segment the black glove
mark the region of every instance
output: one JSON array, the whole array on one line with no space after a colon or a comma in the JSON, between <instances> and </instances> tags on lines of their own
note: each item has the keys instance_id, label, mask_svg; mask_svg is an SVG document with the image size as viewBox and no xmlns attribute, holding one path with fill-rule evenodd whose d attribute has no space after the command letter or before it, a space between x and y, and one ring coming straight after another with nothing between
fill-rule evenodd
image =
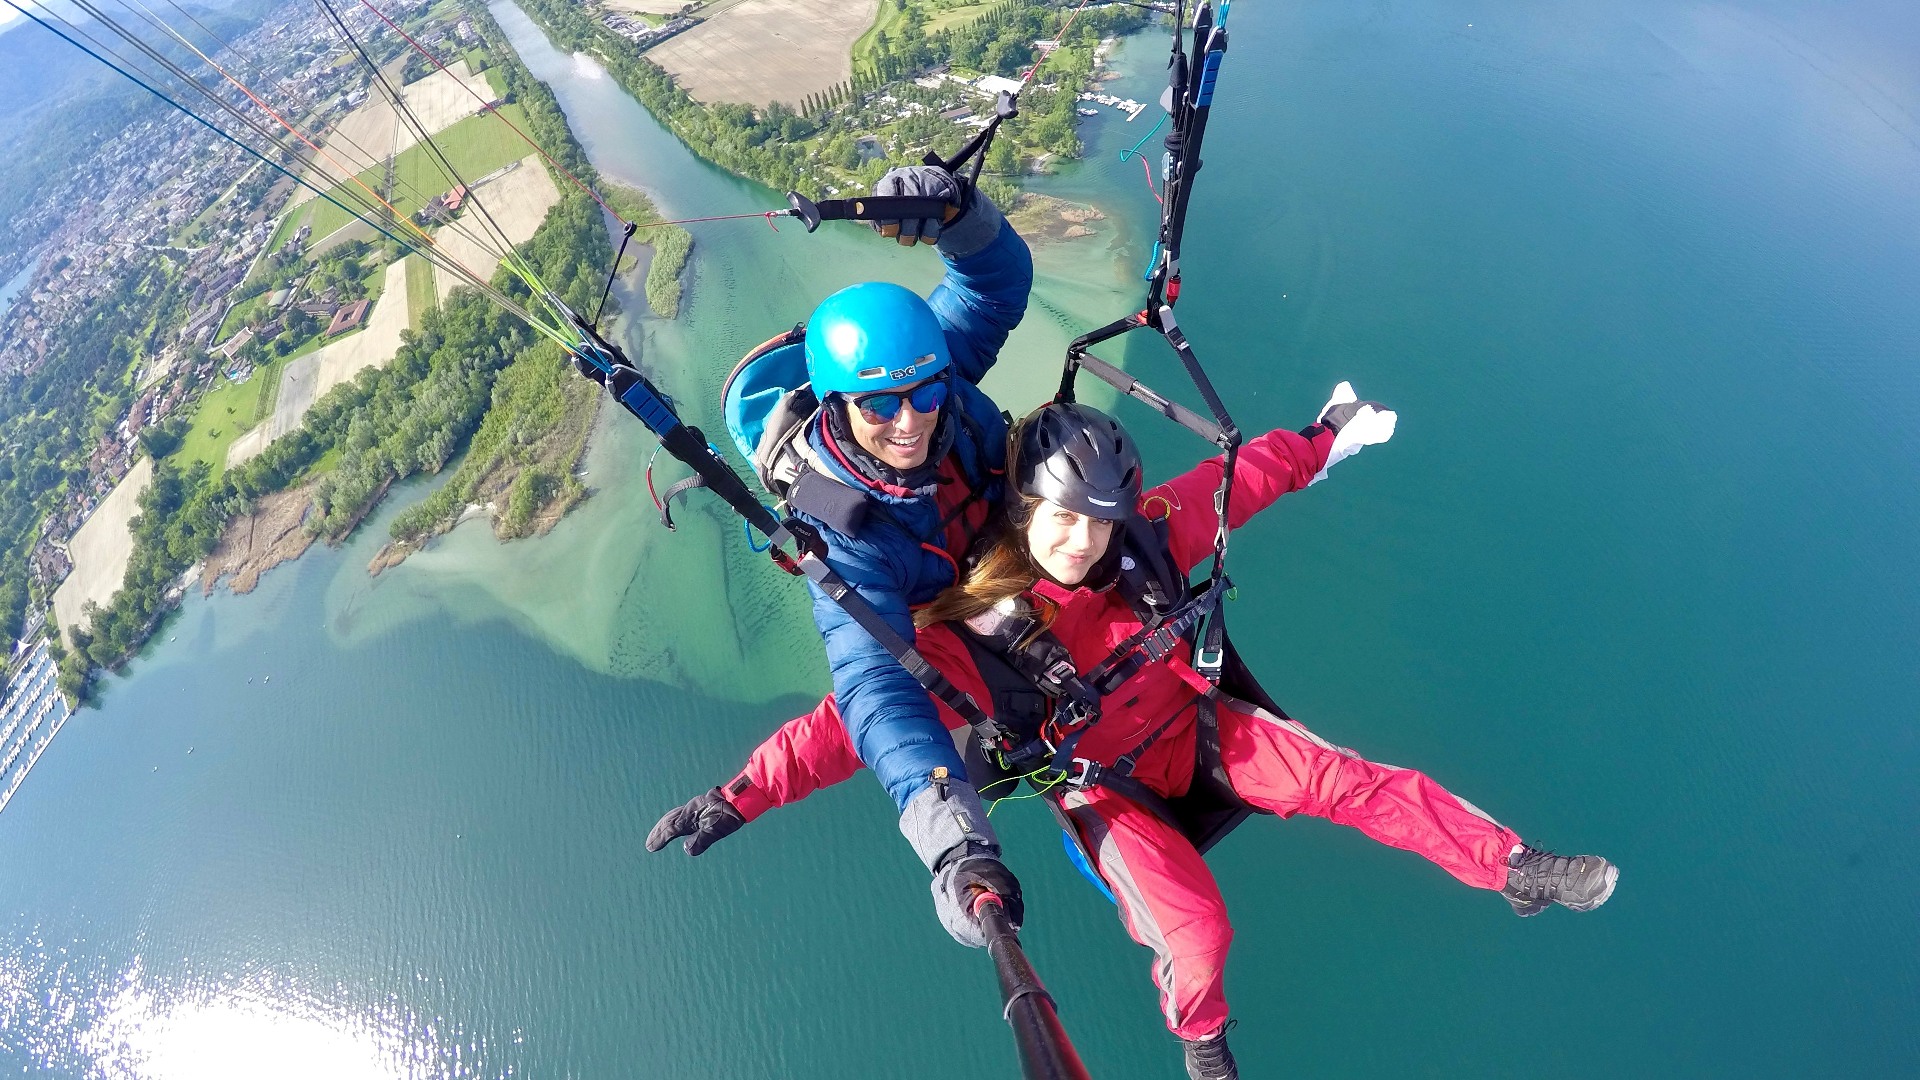
<instances>
[{"instance_id":1,"label":"black glove","mask_svg":"<svg viewBox=\"0 0 1920 1080\"><path fill-rule=\"evenodd\" d=\"M1024 908L1020 885L1011 871L993 854L965 854L942 866L934 875L933 892L937 915L954 940L971 947L985 947L986 939L973 912L976 889L984 889L998 895L1011 922L1017 928L1023 922Z\"/></svg>"},{"instance_id":2,"label":"black glove","mask_svg":"<svg viewBox=\"0 0 1920 1080\"><path fill-rule=\"evenodd\" d=\"M676 837L685 836L684 849L689 856L698 856L715 842L733 833L746 823L745 818L724 797L717 787L694 798L664 815L648 834L645 845L649 852L658 852Z\"/></svg>"},{"instance_id":3,"label":"black glove","mask_svg":"<svg viewBox=\"0 0 1920 1080\"><path fill-rule=\"evenodd\" d=\"M1370 407L1379 412L1384 413L1390 411L1383 404L1373 401L1351 401L1329 406L1317 420L1320 425L1337 434L1361 409Z\"/></svg>"},{"instance_id":4,"label":"black glove","mask_svg":"<svg viewBox=\"0 0 1920 1080\"><path fill-rule=\"evenodd\" d=\"M911 246L916 242L936 244L944 225L953 221L961 212L962 189L958 180L947 170L938 166L921 165L890 169L876 184L874 194L878 196L905 196L937 198L951 205L941 219L887 219L871 222L883 237L896 238L902 246Z\"/></svg>"},{"instance_id":5,"label":"black glove","mask_svg":"<svg viewBox=\"0 0 1920 1080\"><path fill-rule=\"evenodd\" d=\"M974 887L983 888L999 897L1010 920L1017 930L1023 922L1024 908L1021 886L1011 870L996 858L986 857L963 861L956 869L953 879L953 887L956 893L969 899L969 914Z\"/></svg>"}]
</instances>

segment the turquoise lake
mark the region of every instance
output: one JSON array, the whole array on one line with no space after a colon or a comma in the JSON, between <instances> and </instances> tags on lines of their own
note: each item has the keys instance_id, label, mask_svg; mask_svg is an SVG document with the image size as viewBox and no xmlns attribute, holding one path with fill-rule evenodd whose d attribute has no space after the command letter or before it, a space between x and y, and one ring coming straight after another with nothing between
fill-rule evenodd
<instances>
[{"instance_id":1,"label":"turquoise lake","mask_svg":"<svg viewBox=\"0 0 1920 1080\"><path fill-rule=\"evenodd\" d=\"M1607 854L1623 867L1618 894L1598 913L1515 920L1501 900L1325 821L1254 819L1210 857L1238 928L1227 981L1247 1077L1774 1077L1920 1075L1920 28L1909 5L1474 3L1239 5L1187 242L1182 323L1245 428L1302 427L1341 378L1400 411L1399 431L1234 535L1235 636L1277 699L1306 725L1373 758L1424 769L1542 846ZM0 1072L49 1077L610 1078L1016 1076L989 963L940 931L884 793L866 776L767 816L698 859L642 850L644 832L665 809L729 777L760 738L823 692L823 661L797 586L746 550L737 521L703 508L666 534L640 483L652 440L610 412L587 458L593 497L545 538L501 546L476 522L377 579L364 571L407 487L351 541L270 573L252 595L195 597L64 732L0 820ZM700 225L683 319L623 323L624 340L711 429L714 390L735 359L842 285L878 276L929 287L939 262L854 229ZM1144 952L1064 858L1047 814L1013 805L994 817L1028 892L1027 946L1096 1078L1177 1078L1180 1051L1160 1025ZM1042 187L1105 210L1098 237L1042 250L1036 300L988 387L1015 411L1050 392L1066 340L1131 308L1158 214L1137 163L1117 160L1148 128L1109 111L1083 125L1088 157ZM780 197L699 163L589 61L557 54L516 9L494 9L533 71L552 85L602 173L646 188L676 217L766 209ZM1125 45L1114 93L1157 99L1166 39L1153 33ZM1203 456L1199 441L1122 404L1162 476ZM1162 391L1193 400L1170 356L1145 339L1110 355Z\"/></svg>"}]
</instances>

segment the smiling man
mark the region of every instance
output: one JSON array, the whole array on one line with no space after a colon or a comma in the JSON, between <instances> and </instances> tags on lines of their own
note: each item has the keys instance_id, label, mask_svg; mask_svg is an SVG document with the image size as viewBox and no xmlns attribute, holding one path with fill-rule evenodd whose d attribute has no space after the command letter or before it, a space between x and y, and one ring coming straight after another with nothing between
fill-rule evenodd
<instances>
[{"instance_id":1,"label":"smiling man","mask_svg":"<svg viewBox=\"0 0 1920 1080\"><path fill-rule=\"evenodd\" d=\"M882 222L878 229L901 244L934 243L948 266L943 282L926 298L892 282L869 282L845 288L824 300L805 324L804 346L809 382L821 406L804 428L803 463L787 492L787 509L819 531L827 546L826 560L903 639L914 639L912 612L961 579L969 551L1003 495L1007 429L1001 410L977 387L1025 311L1033 279L1031 251L992 202L939 167L893 169L877 186L876 194L934 197L960 208L945 220ZM888 651L817 587L811 585L839 711L854 750L884 784L901 812L901 829L928 870L940 922L963 943L983 944L960 903L970 886L984 885L1005 899L1016 924L1021 914L1019 884L999 861L999 847L956 748L926 691ZM741 817L717 789L683 811L734 825Z\"/></svg>"}]
</instances>

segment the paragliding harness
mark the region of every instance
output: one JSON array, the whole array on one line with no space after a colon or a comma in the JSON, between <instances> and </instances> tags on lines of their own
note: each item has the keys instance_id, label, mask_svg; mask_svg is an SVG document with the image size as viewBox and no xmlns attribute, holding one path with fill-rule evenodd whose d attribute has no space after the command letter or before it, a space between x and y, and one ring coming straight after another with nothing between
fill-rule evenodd
<instances>
[{"instance_id":1,"label":"paragliding harness","mask_svg":"<svg viewBox=\"0 0 1920 1080\"><path fill-rule=\"evenodd\" d=\"M1189 585L1167 552L1164 522L1132 517L1120 540L1136 569L1122 571L1117 586L1142 621L1141 629L1086 675L1076 674L1064 647L1039 625L1020 625L1020 616L989 628L990 647L971 625L974 661L994 692L996 716L1039 718L1040 732L1002 755L1001 765L1015 772L1042 758L1073 786L1105 786L1155 812L1204 852L1255 811L1234 790L1219 756L1219 699L1229 695L1285 717L1233 650L1221 606L1234 586L1227 576L1227 533L1240 433L1172 313L1181 292L1181 243L1219 68L1227 53L1227 3L1214 18L1212 3L1194 9L1191 50L1177 12L1162 104L1171 119L1162 162L1162 215L1143 308L1072 341L1054 402L1072 402L1075 379L1083 370L1217 446L1223 455L1220 489L1212 493L1218 524L1213 533L1213 566L1207 579ZM1192 646L1192 668L1214 688L1196 699L1196 760L1188 791L1166 800L1130 776L1139 758L1167 729L1168 721L1110 766L1073 755L1073 748L1098 716L1098 697L1182 645ZM1089 352L1093 347L1145 326L1168 342L1212 416L1193 412ZM1059 783L1048 775L1030 780L1048 795L1078 868L1106 892L1062 803Z\"/></svg>"},{"instance_id":2,"label":"paragliding harness","mask_svg":"<svg viewBox=\"0 0 1920 1080\"><path fill-rule=\"evenodd\" d=\"M1141 630L1103 663L1081 676L1052 634L1010 624L967 635L994 697L990 712L947 680L825 563L826 544L813 526L764 506L699 431L687 425L618 349L575 315L572 320L590 342L576 353L576 363L661 438L661 447L695 471L659 501L668 527L670 498L699 486L711 489L769 541L770 556L787 571L808 577L928 690L970 726L978 754L998 775L1032 773L1062 762L1049 794L1071 842L1079 839L1059 804L1059 787L1104 785L1156 811L1204 852L1253 811L1233 793L1220 763L1216 697L1225 694L1279 712L1237 657L1227 638L1221 606L1231 586L1225 572L1230 495L1241 435L1173 316L1180 289L1180 250L1189 199L1218 71L1227 46L1224 3L1217 22L1209 3L1195 12L1190 51L1183 18L1175 19L1168 88L1162 100L1171 120L1163 163L1163 211L1144 308L1075 340L1069 348L1055 402L1073 402L1076 376L1083 369L1219 447L1224 456L1223 480L1213 500L1218 520L1210 575L1191 587L1167 558L1164 525L1136 517L1121 538L1140 569L1119 585L1144 622ZM1166 800L1131 778L1131 768L1152 738L1109 767L1072 754L1079 739L1098 718L1099 696L1186 643L1193 647L1193 668L1218 690L1199 697L1196 770L1187 794ZM798 326L751 351L727 378L722 403L729 434L784 510L807 501L801 433L820 405L805 380L803 331ZM1172 348L1206 405L1208 416L1171 401L1088 350L1144 326L1155 330ZM817 202L790 192L791 213L813 229L823 220L875 220L943 216L951 207L942 200L892 196ZM970 158L982 158L998 123L1016 113L1013 98L1002 94L995 119L951 161L929 155L928 162L956 170ZM980 171L977 159L963 186L963 196Z\"/></svg>"},{"instance_id":3,"label":"paragliding harness","mask_svg":"<svg viewBox=\"0 0 1920 1080\"><path fill-rule=\"evenodd\" d=\"M1048 795L1066 833L1076 864L1089 871L1078 835L1058 801L1065 789L1104 786L1153 812L1204 853L1254 811L1232 791L1220 762L1216 701L1211 693L1196 699L1196 763L1188 791L1173 797L1162 796L1131 776L1136 763L1173 726L1179 715L1169 717L1110 765L1074 754L1079 740L1100 720L1101 702L1148 664L1163 661L1184 645L1198 647L1204 619L1219 616L1203 585L1193 589L1170 556L1167 519L1135 515L1119 526L1119 571L1113 586L1141 620L1142 627L1082 675L1065 645L1048 629L1050 613L1023 602L1004 606L965 621L959 634L988 690L992 714L1015 735L1014 744L988 748L977 739L966 756L968 774L982 791L1023 778ZM1227 694L1279 712L1227 643L1218 683Z\"/></svg>"}]
</instances>

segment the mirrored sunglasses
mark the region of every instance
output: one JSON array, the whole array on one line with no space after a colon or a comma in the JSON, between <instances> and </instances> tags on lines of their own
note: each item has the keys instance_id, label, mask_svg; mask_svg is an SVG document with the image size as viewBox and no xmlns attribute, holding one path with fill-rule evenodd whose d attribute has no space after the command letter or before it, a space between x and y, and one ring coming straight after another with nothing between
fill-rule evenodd
<instances>
[{"instance_id":1,"label":"mirrored sunglasses","mask_svg":"<svg viewBox=\"0 0 1920 1080\"><path fill-rule=\"evenodd\" d=\"M937 412L943 405L948 396L949 384L945 378L938 378L914 387L907 391L890 391L873 393L851 397L851 402L867 422L878 425L891 422L897 417L904 402L910 403L914 411L923 415Z\"/></svg>"}]
</instances>

